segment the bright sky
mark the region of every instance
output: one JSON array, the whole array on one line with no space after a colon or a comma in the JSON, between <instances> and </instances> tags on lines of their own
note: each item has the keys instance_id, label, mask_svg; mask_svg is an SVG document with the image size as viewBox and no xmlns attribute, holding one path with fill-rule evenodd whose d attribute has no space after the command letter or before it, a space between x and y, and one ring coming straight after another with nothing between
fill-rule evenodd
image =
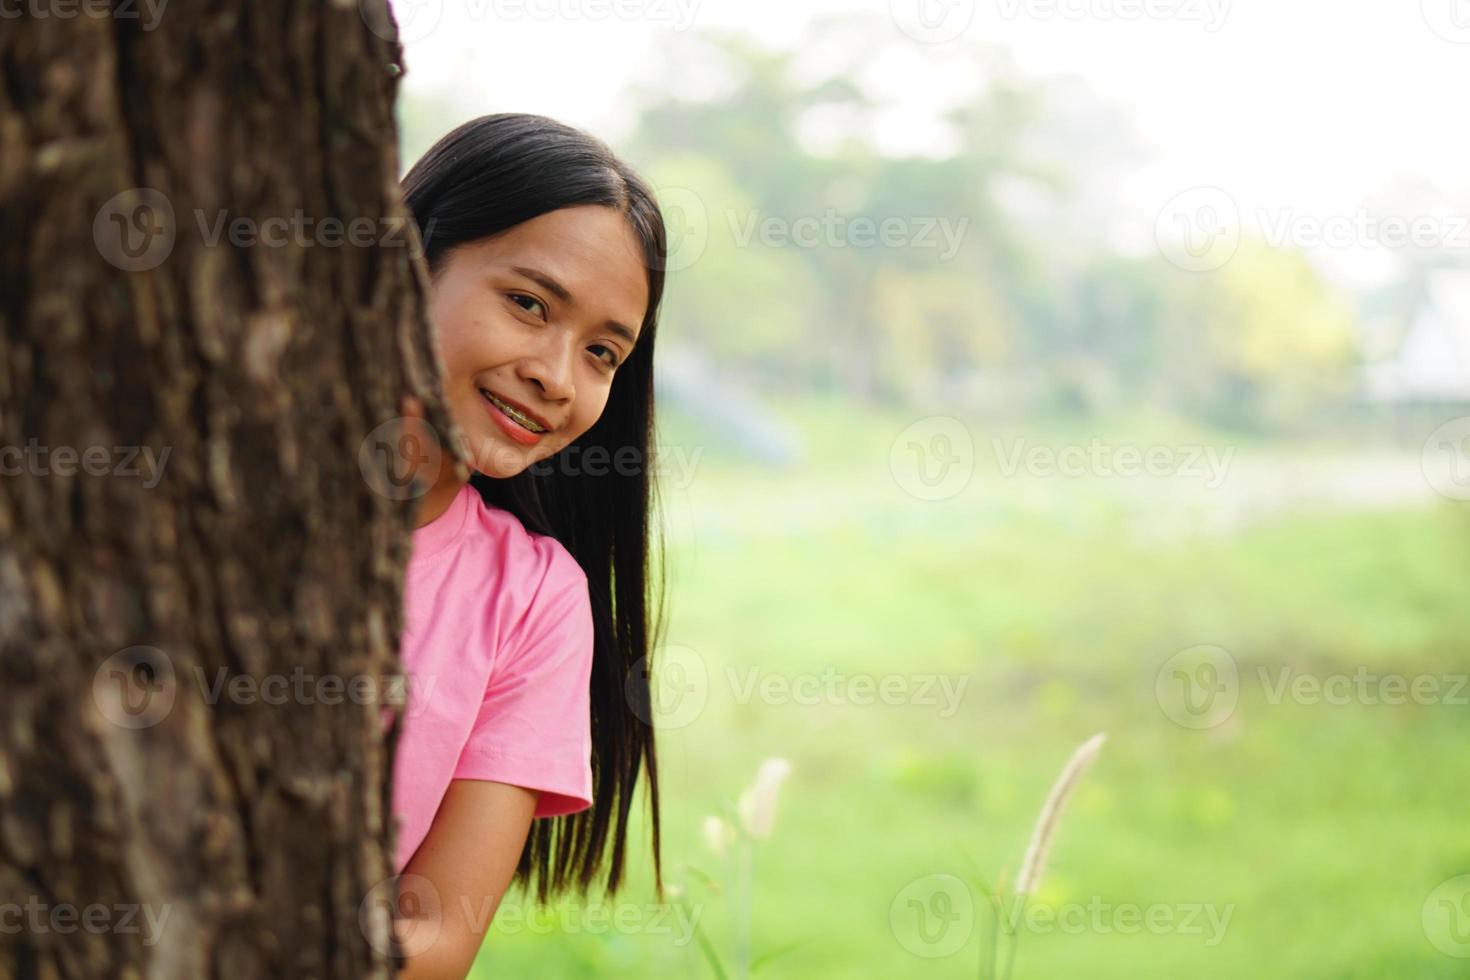
<instances>
[{"instance_id":1,"label":"bright sky","mask_svg":"<svg viewBox=\"0 0 1470 980\"><path fill-rule=\"evenodd\" d=\"M1158 158L1119 190L1143 214L1156 214L1178 191L1204 184L1225 188L1247 216L1265 209L1329 216L1352 215L1394 179L1430 178L1453 195L1459 207L1470 213L1470 134L1465 103L1470 90L1470 0L393 0L396 9L414 14L404 25L411 91L456 91L466 115L510 109L545 113L615 140L629 121L621 90L681 30L738 28L771 44L790 45L813 15L866 9L879 12L920 59L942 53L951 34L1006 44L1029 71L1078 73L1104 96L1131 108ZM880 79L896 100L921 104L936 97L932 78L897 64Z\"/></svg>"}]
</instances>

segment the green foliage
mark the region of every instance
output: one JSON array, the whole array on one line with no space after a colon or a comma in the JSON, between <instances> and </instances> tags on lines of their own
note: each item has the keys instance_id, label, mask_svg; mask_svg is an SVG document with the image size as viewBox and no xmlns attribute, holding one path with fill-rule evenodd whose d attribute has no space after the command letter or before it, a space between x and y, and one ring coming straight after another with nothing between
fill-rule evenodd
<instances>
[{"instance_id":1,"label":"green foliage","mask_svg":"<svg viewBox=\"0 0 1470 980\"><path fill-rule=\"evenodd\" d=\"M941 124L951 137L947 156L875 142L880 122L900 114L865 77L872 63L910 53L888 24L845 16L821 20L790 50L761 48L736 35L700 35L674 40L637 93L638 123L624 150L660 185L701 201L707 244L699 259L671 276L668 342L697 344L720 357L729 369L781 392L837 389L859 399L919 404L943 390L953 403L976 410L1110 412L1130 406L1170 407L1215 424L1285 430L1339 411L1353 393L1356 360L1353 313L1298 252L1270 250L1248 240L1232 261L1212 273L1183 273L1157 254L1129 257L1112 250L1102 227L1124 215L1100 184L1141 155L1123 116L1074 79L1027 78L998 50L958 41L946 56L967 68ZM899 244L867 243L852 223L889 220L905 228ZM714 92L690 94L682 83L693 62L729 83ZM834 227L800 243L792 227L825 219Z\"/></svg>"},{"instance_id":2,"label":"green foliage","mask_svg":"<svg viewBox=\"0 0 1470 980\"><path fill-rule=\"evenodd\" d=\"M709 863L700 823L766 755L793 760L777 831L761 850L751 932L759 952L811 939L763 968L763 978L973 977L989 929L976 888L976 929L956 955L927 961L902 948L889 927L889 904L908 883L928 874L1015 873L1034 814L1062 759L1088 734L1107 730L1109 746L1076 793L1035 905L1232 906L1222 937L1184 931L1030 930L1022 938L1015 978L1455 976L1459 965L1429 944L1419 908L1437 883L1470 870L1463 830L1463 758L1470 711L1458 704L1273 703L1268 686L1280 672L1463 675L1470 522L1460 506L1301 514L1286 501L1232 533L1194 531L1165 505L1133 499L1125 486L1010 480L984 469L967 492L947 502L918 503L886 479L885 447L905 418L833 402L794 413L820 456L799 475L711 466L671 501L672 642L696 651L709 670L709 702L694 721L660 736L669 865ZM593 934L491 934L477 976L713 977L697 946L652 933ZM939 672L969 681L958 711L945 718L932 705L806 705L734 697L748 670L788 677L832 669L850 676ZM1228 723L1192 732L1169 721L1154 698L1155 675L1171 653L1200 642L1226 647L1241 665L1241 700ZM717 950L732 943L732 926L711 902L699 928ZM1300 445L1251 444L1256 460L1302 459ZM1034 429L1039 439L1083 441L1099 427ZM626 901L650 901L647 877L633 881ZM1153 439L1182 436L1174 425L1155 427Z\"/></svg>"}]
</instances>

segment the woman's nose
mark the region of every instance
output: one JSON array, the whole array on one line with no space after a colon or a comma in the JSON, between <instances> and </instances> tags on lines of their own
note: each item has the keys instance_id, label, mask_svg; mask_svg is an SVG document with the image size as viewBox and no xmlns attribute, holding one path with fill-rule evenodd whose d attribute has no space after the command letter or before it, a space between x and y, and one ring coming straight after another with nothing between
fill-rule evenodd
<instances>
[{"instance_id":1,"label":"woman's nose","mask_svg":"<svg viewBox=\"0 0 1470 980\"><path fill-rule=\"evenodd\" d=\"M536 384L549 400L560 401L568 399L572 396L574 388L572 378L573 352L571 343L558 343L547 348L536 355L525 358L520 362L520 370L523 378Z\"/></svg>"}]
</instances>

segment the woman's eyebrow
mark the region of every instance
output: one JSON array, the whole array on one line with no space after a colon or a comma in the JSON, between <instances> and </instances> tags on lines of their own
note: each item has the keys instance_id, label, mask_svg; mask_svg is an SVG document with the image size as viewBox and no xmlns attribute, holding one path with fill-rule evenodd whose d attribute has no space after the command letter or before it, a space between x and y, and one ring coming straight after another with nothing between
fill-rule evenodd
<instances>
[{"instance_id":1,"label":"woman's eyebrow","mask_svg":"<svg viewBox=\"0 0 1470 980\"><path fill-rule=\"evenodd\" d=\"M519 266L512 266L510 270L535 282L569 305L576 305L569 290L554 278L538 270ZM615 320L609 320L606 325L610 329L624 338L631 344L636 344L637 336L632 329Z\"/></svg>"},{"instance_id":2,"label":"woman's eyebrow","mask_svg":"<svg viewBox=\"0 0 1470 980\"><path fill-rule=\"evenodd\" d=\"M537 283L552 293L561 300L569 304L574 303L571 293L559 282L552 277L537 270L524 267L512 266L511 270Z\"/></svg>"}]
</instances>

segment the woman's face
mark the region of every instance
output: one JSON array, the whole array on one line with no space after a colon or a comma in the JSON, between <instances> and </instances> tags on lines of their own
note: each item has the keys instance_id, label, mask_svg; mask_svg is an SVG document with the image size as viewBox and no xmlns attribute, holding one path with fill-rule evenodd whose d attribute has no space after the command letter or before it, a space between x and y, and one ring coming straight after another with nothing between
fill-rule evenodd
<instances>
[{"instance_id":1,"label":"woman's face","mask_svg":"<svg viewBox=\"0 0 1470 980\"><path fill-rule=\"evenodd\" d=\"M560 209L534 218L495 236L450 249L434 282L431 309L441 356L448 410L467 440L466 453L473 468L489 477L509 478L572 443L599 419L617 369L633 352L648 303L647 274L639 241L624 215L610 207L591 205Z\"/></svg>"}]
</instances>

